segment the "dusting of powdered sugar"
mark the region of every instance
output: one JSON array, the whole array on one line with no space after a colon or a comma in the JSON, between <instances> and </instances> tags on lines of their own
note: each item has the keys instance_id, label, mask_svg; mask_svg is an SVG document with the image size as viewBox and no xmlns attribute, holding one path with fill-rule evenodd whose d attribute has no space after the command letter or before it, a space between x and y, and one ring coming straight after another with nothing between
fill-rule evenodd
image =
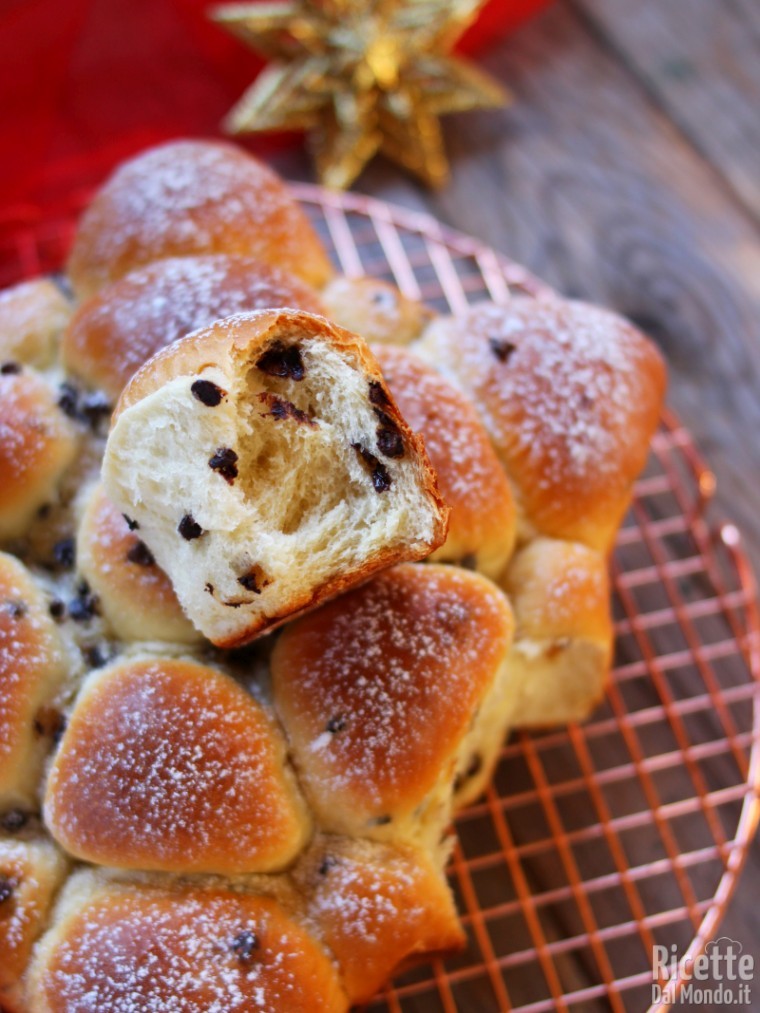
<instances>
[{"instance_id":1,"label":"dusting of powdered sugar","mask_svg":"<svg viewBox=\"0 0 760 1013\"><path fill-rule=\"evenodd\" d=\"M57 996L56 1006L72 1013L249 1013L254 1010L295 1013L331 1008L328 998L333 983L331 969L314 942L273 903L217 891L185 895L155 890L138 892L91 902L74 919L67 936L57 946L43 982L46 993ZM240 937L255 941L249 955L235 946Z\"/></svg>"},{"instance_id":2,"label":"dusting of powdered sugar","mask_svg":"<svg viewBox=\"0 0 760 1013\"><path fill-rule=\"evenodd\" d=\"M438 479L439 488L446 503L454 510L460 507L478 517L489 514L501 500L509 501L510 495L506 478L481 423L469 401L446 380L411 353L393 348L379 347L374 349L392 394L409 426L423 437L426 449Z\"/></svg>"},{"instance_id":3,"label":"dusting of powdered sugar","mask_svg":"<svg viewBox=\"0 0 760 1013\"><path fill-rule=\"evenodd\" d=\"M632 326L611 312L581 303L516 299L505 306L485 305L474 307L461 322L451 321L444 325L447 338L444 357L454 363L461 382L471 396L497 446L531 475L537 488L547 489L568 478L614 477L627 444L627 428L651 407L656 396L645 372L654 357L652 349Z\"/></svg>"},{"instance_id":4,"label":"dusting of powdered sugar","mask_svg":"<svg viewBox=\"0 0 760 1013\"><path fill-rule=\"evenodd\" d=\"M221 255L169 258L136 271L94 299L79 316L67 339L67 356L73 368L87 372L87 363L76 359L83 352L95 356L95 379L104 367L112 377L108 392L115 395L143 363L159 350L181 337L220 318L250 310L287 307L319 312L321 308L316 296L298 281L289 279L280 269L265 266L250 258ZM101 363L104 335L108 354L106 362Z\"/></svg>"},{"instance_id":5,"label":"dusting of powdered sugar","mask_svg":"<svg viewBox=\"0 0 760 1013\"><path fill-rule=\"evenodd\" d=\"M428 908L418 901L422 890L419 871L408 862L383 847L373 854L367 842L360 842L357 857L339 855L325 874L324 881L314 891L309 907L310 913L318 923L326 920L332 932L342 937L351 937L365 946L378 946L389 941L389 934L424 918Z\"/></svg>"},{"instance_id":6,"label":"dusting of powdered sugar","mask_svg":"<svg viewBox=\"0 0 760 1013\"><path fill-rule=\"evenodd\" d=\"M252 872L293 832L291 802L278 763L272 730L260 706L228 679L208 669L162 659L119 667L103 674L80 700L57 757L45 811L54 835L76 852L83 851L92 861L142 868L214 868L215 857Z\"/></svg>"},{"instance_id":7,"label":"dusting of powdered sugar","mask_svg":"<svg viewBox=\"0 0 760 1013\"><path fill-rule=\"evenodd\" d=\"M445 761L458 744L480 699L491 683L507 642L506 604L498 590L487 590L462 571L408 565L391 570L300 623L291 635L296 654L283 653L275 675L275 693L296 745L296 759L309 787L327 805L337 802L343 792L378 815L418 791L424 795L433 785Z\"/></svg>"}]
</instances>

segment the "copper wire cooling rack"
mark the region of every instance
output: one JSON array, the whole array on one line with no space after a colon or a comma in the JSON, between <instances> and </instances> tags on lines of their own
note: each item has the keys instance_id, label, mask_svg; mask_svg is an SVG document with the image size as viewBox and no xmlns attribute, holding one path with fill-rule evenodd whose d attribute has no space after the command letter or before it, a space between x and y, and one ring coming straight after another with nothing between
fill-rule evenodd
<instances>
[{"instance_id":1,"label":"copper wire cooling rack","mask_svg":"<svg viewBox=\"0 0 760 1013\"><path fill-rule=\"evenodd\" d=\"M518 734L504 747L494 781L484 798L459 815L451 881L469 938L466 952L453 959L420 967L397 980L368 1008L409 1013L576 1010L647 1010L652 1000L652 949L655 944L674 946L682 961L697 956L715 933L735 885L757 823L760 774L760 627L753 580L735 526L711 524L705 512L715 484L684 427L666 414L617 543L612 563L617 643L615 668L607 700L587 724L541 734ZM515 290L538 297L551 291L523 269L475 241L446 230L433 219L358 196L333 194L303 184L295 189L345 274L383 276L440 311L458 311L478 299L507 300ZM68 247L83 194L58 219L42 221L23 209L0 224L0 284L58 269Z\"/></svg>"}]
</instances>

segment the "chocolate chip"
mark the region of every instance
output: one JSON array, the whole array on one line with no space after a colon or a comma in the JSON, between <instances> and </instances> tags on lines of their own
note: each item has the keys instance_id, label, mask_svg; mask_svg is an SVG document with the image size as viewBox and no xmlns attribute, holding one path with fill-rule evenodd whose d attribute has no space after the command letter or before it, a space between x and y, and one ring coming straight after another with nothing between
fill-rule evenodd
<instances>
[{"instance_id":1,"label":"chocolate chip","mask_svg":"<svg viewBox=\"0 0 760 1013\"><path fill-rule=\"evenodd\" d=\"M250 568L248 572L238 578L238 583L242 585L245 589L256 594L261 594L263 590L270 582L266 574L260 566L255 565Z\"/></svg>"},{"instance_id":2,"label":"chocolate chip","mask_svg":"<svg viewBox=\"0 0 760 1013\"><path fill-rule=\"evenodd\" d=\"M278 420L282 420L290 418L297 422L306 424L313 428L317 427L317 422L304 411L298 408L291 402L267 392L262 392L258 395L259 401L267 403L270 407L269 413L262 413L262 417L272 417Z\"/></svg>"},{"instance_id":3,"label":"chocolate chip","mask_svg":"<svg viewBox=\"0 0 760 1013\"><path fill-rule=\"evenodd\" d=\"M391 478L386 468L381 464L377 458L358 443L353 443L352 446L368 468L370 470L373 486L376 492L381 493L389 489L391 485Z\"/></svg>"},{"instance_id":4,"label":"chocolate chip","mask_svg":"<svg viewBox=\"0 0 760 1013\"><path fill-rule=\"evenodd\" d=\"M52 618L59 621L65 616L66 610L64 602L59 599L53 599L50 603L49 608L49 612Z\"/></svg>"},{"instance_id":5,"label":"chocolate chip","mask_svg":"<svg viewBox=\"0 0 760 1013\"><path fill-rule=\"evenodd\" d=\"M130 562L145 567L150 567L155 565L155 559L151 551L145 543L138 538L126 553L126 559Z\"/></svg>"},{"instance_id":6,"label":"chocolate chip","mask_svg":"<svg viewBox=\"0 0 760 1013\"><path fill-rule=\"evenodd\" d=\"M123 517L130 531L138 530L140 526L138 521L132 519L126 514L122 514Z\"/></svg>"},{"instance_id":7,"label":"chocolate chip","mask_svg":"<svg viewBox=\"0 0 760 1013\"><path fill-rule=\"evenodd\" d=\"M54 707L48 706L43 706L38 709L33 721L33 726L34 730L38 736L49 738L55 743L59 741L66 727L66 720L61 711Z\"/></svg>"},{"instance_id":8,"label":"chocolate chip","mask_svg":"<svg viewBox=\"0 0 760 1013\"><path fill-rule=\"evenodd\" d=\"M375 381L371 381L369 385L369 399L372 404L382 408L390 406L390 400L382 383Z\"/></svg>"},{"instance_id":9,"label":"chocolate chip","mask_svg":"<svg viewBox=\"0 0 760 1013\"><path fill-rule=\"evenodd\" d=\"M17 883L12 879L4 875L0 874L0 905L4 904L12 898Z\"/></svg>"},{"instance_id":10,"label":"chocolate chip","mask_svg":"<svg viewBox=\"0 0 760 1013\"><path fill-rule=\"evenodd\" d=\"M61 567L65 569L70 569L75 565L76 555L75 539L72 537L67 537L56 542L53 547L53 557L56 563Z\"/></svg>"},{"instance_id":11,"label":"chocolate chip","mask_svg":"<svg viewBox=\"0 0 760 1013\"><path fill-rule=\"evenodd\" d=\"M237 466L238 456L234 450L222 447L217 449L208 462L211 469L219 473L229 484L233 484L234 480L238 475L238 470Z\"/></svg>"},{"instance_id":12,"label":"chocolate chip","mask_svg":"<svg viewBox=\"0 0 760 1013\"><path fill-rule=\"evenodd\" d=\"M99 612L99 599L91 592L88 584L82 581L77 590L77 597L71 600L68 604L68 613L71 619L77 622L86 622Z\"/></svg>"},{"instance_id":13,"label":"chocolate chip","mask_svg":"<svg viewBox=\"0 0 760 1013\"><path fill-rule=\"evenodd\" d=\"M26 827L31 817L30 814L20 809L11 809L0 816L0 829L10 834L17 833Z\"/></svg>"},{"instance_id":14,"label":"chocolate chip","mask_svg":"<svg viewBox=\"0 0 760 1013\"><path fill-rule=\"evenodd\" d=\"M206 406L213 407L218 405L227 393L214 383L210 381L201 379L193 382L191 386L191 391L194 397Z\"/></svg>"},{"instance_id":15,"label":"chocolate chip","mask_svg":"<svg viewBox=\"0 0 760 1013\"><path fill-rule=\"evenodd\" d=\"M71 418L76 419L80 418L79 411L79 391L75 386L68 382L63 382L60 387L60 392L58 400L58 405L64 413Z\"/></svg>"},{"instance_id":16,"label":"chocolate chip","mask_svg":"<svg viewBox=\"0 0 760 1013\"><path fill-rule=\"evenodd\" d=\"M3 610L14 619L21 619L28 613L28 606L22 600L14 599L8 599L2 603Z\"/></svg>"},{"instance_id":17,"label":"chocolate chip","mask_svg":"<svg viewBox=\"0 0 760 1013\"><path fill-rule=\"evenodd\" d=\"M381 423L376 432L378 449L386 456L392 458L398 458L404 456L404 443L399 429L394 420L384 412L376 408L375 413Z\"/></svg>"},{"instance_id":18,"label":"chocolate chip","mask_svg":"<svg viewBox=\"0 0 760 1013\"><path fill-rule=\"evenodd\" d=\"M241 962L248 963L252 961L255 951L259 949L260 945L257 935L249 929L245 929L238 933L231 942L230 947Z\"/></svg>"},{"instance_id":19,"label":"chocolate chip","mask_svg":"<svg viewBox=\"0 0 760 1013\"><path fill-rule=\"evenodd\" d=\"M495 337L489 337L489 345L493 353L500 362L506 363L517 348L516 345L503 339Z\"/></svg>"},{"instance_id":20,"label":"chocolate chip","mask_svg":"<svg viewBox=\"0 0 760 1013\"><path fill-rule=\"evenodd\" d=\"M333 856L325 856L318 867L318 874L321 876L326 876L328 872L338 864L338 860Z\"/></svg>"},{"instance_id":21,"label":"chocolate chip","mask_svg":"<svg viewBox=\"0 0 760 1013\"><path fill-rule=\"evenodd\" d=\"M94 429L100 423L101 419L109 417L112 411L112 404L103 392L92 392L84 396L81 401L79 412L81 417L88 422Z\"/></svg>"},{"instance_id":22,"label":"chocolate chip","mask_svg":"<svg viewBox=\"0 0 760 1013\"><path fill-rule=\"evenodd\" d=\"M5 375L19 375L22 371L22 366L16 362L9 361L0 365L0 374Z\"/></svg>"},{"instance_id":23,"label":"chocolate chip","mask_svg":"<svg viewBox=\"0 0 760 1013\"><path fill-rule=\"evenodd\" d=\"M112 654L109 648L103 645L96 644L86 648L82 651L84 657L89 667L94 669L101 668L111 660Z\"/></svg>"},{"instance_id":24,"label":"chocolate chip","mask_svg":"<svg viewBox=\"0 0 760 1013\"><path fill-rule=\"evenodd\" d=\"M259 359L256 363L257 368L268 375L300 381L304 378L304 367L299 348L295 345L287 346L281 342L275 342Z\"/></svg>"},{"instance_id":25,"label":"chocolate chip","mask_svg":"<svg viewBox=\"0 0 760 1013\"><path fill-rule=\"evenodd\" d=\"M343 731L347 726L347 719L345 715L339 714L329 719L326 725L326 730L330 733L334 734Z\"/></svg>"},{"instance_id":26,"label":"chocolate chip","mask_svg":"<svg viewBox=\"0 0 760 1013\"><path fill-rule=\"evenodd\" d=\"M189 541L199 538L203 533L203 529L194 519L192 515L188 513L183 516L178 526L178 531L184 539Z\"/></svg>"}]
</instances>

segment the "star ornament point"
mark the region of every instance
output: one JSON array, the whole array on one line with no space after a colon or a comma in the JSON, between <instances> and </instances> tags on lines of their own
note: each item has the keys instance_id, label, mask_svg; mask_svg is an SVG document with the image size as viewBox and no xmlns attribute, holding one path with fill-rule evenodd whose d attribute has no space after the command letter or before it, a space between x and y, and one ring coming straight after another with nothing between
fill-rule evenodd
<instances>
[{"instance_id":1,"label":"star ornament point","mask_svg":"<svg viewBox=\"0 0 760 1013\"><path fill-rule=\"evenodd\" d=\"M449 113L502 106L509 98L504 88L470 62L450 52L485 0L277 0L273 2L226 4L212 9L212 19L270 61L224 120L224 129L234 134L279 130L307 131L321 182L335 188L347 188L379 151L433 187L446 183L449 171L438 117Z\"/></svg>"}]
</instances>

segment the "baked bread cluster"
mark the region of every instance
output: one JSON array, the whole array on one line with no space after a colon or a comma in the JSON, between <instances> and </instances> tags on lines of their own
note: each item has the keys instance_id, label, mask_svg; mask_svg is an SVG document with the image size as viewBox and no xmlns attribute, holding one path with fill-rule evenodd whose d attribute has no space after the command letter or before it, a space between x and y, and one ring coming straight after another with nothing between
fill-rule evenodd
<instances>
[{"instance_id":1,"label":"baked bread cluster","mask_svg":"<svg viewBox=\"0 0 760 1013\"><path fill-rule=\"evenodd\" d=\"M338 1011L368 1000L399 967L462 947L464 936L445 877L453 815L485 788L508 729L581 720L603 694L613 644L606 560L658 421L665 381L663 362L650 341L617 315L580 303L519 298L440 319L380 280L339 278L308 219L273 172L231 145L187 141L162 146L130 161L106 183L82 218L63 282L39 279L0 294L0 1005L8 1013L194 1013Z\"/></svg>"}]
</instances>

